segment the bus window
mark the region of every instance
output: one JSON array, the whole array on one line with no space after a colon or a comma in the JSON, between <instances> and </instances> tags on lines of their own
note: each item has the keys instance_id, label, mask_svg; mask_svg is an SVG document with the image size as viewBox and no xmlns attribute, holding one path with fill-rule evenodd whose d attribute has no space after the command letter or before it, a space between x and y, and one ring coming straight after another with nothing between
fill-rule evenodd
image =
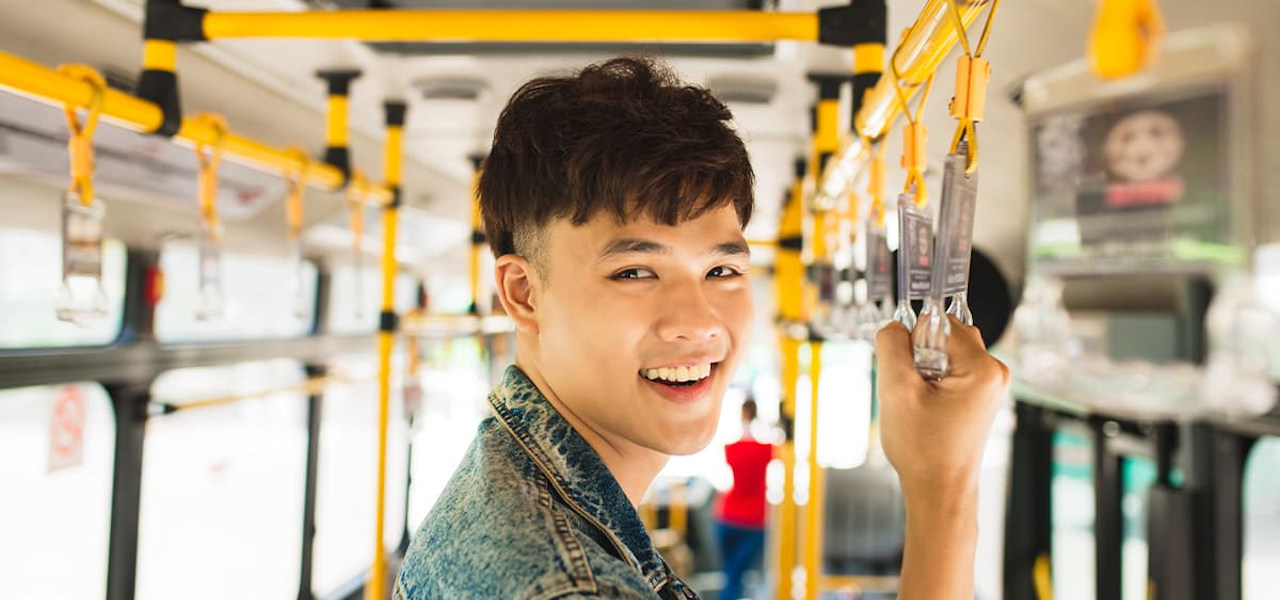
<instances>
[{"instance_id":1,"label":"bus window","mask_svg":"<svg viewBox=\"0 0 1280 600\"><path fill-rule=\"evenodd\" d=\"M356 333L373 333L377 330L379 314L381 309L382 279L379 269L365 267L358 271L353 264L337 265L332 272L330 291L328 318L329 331L333 333L349 334ZM397 313L404 314L416 305L418 281L412 276L401 272L396 278L394 302Z\"/></svg>"},{"instance_id":2,"label":"bus window","mask_svg":"<svg viewBox=\"0 0 1280 600\"><path fill-rule=\"evenodd\" d=\"M1147 592L1149 552L1146 536L1147 528L1147 492L1155 481L1157 475L1155 462L1141 457L1126 457L1122 464L1122 479L1123 493L1121 501L1122 513L1121 590L1123 600L1145 600L1148 596Z\"/></svg>"},{"instance_id":3,"label":"bus window","mask_svg":"<svg viewBox=\"0 0 1280 600\"><path fill-rule=\"evenodd\" d=\"M284 390L213 407L184 410L151 419L147 425L142 476L136 597L140 600L250 598L294 598L298 595L307 440L306 429L307 405L304 393ZM305 373L296 361L280 360L221 367L185 369L162 374L151 389L155 400L181 405L191 401L242 394L259 394L301 384Z\"/></svg>"},{"instance_id":4,"label":"bus window","mask_svg":"<svg viewBox=\"0 0 1280 600\"><path fill-rule=\"evenodd\" d=\"M476 338L463 338L455 340L426 342L422 350L427 357L416 376L422 387L421 404L412 435L412 481L408 517L410 532L414 531L430 510L467 450L480 422L491 413L485 398L490 391L488 368L482 361L481 345Z\"/></svg>"},{"instance_id":5,"label":"bus window","mask_svg":"<svg viewBox=\"0 0 1280 600\"><path fill-rule=\"evenodd\" d=\"M1243 515L1244 547L1242 566L1243 600L1262 600L1275 597L1275 591L1280 585L1280 480L1274 476L1280 469L1280 438L1265 438L1256 444L1247 462L1243 482Z\"/></svg>"},{"instance_id":6,"label":"bus window","mask_svg":"<svg viewBox=\"0 0 1280 600\"><path fill-rule=\"evenodd\" d=\"M276 339L303 336L311 330L314 319L314 302L317 278L315 264L304 262L302 280L302 296L312 300L298 303L290 286L295 276L287 259L229 253L223 252L221 279L225 304L223 318L207 321L198 320L197 314L200 303L199 274L199 252L197 246L186 244L168 244L160 253L160 266L165 275L165 293L155 312L155 332L157 340L163 343L260 339Z\"/></svg>"},{"instance_id":7,"label":"bus window","mask_svg":"<svg viewBox=\"0 0 1280 600\"><path fill-rule=\"evenodd\" d=\"M335 380L326 387L322 401L320 445L318 460L316 520L312 589L316 597L326 597L343 585L362 575L372 561L370 537L375 522L378 427L378 406L377 357L372 355L342 356L329 365L329 374ZM403 410L402 375L393 372L389 414L386 507L384 526L384 540L388 551L394 550L399 543L405 527L405 498L407 482L407 429ZM404 353L397 351L392 356L401 357Z\"/></svg>"},{"instance_id":8,"label":"bus window","mask_svg":"<svg viewBox=\"0 0 1280 600\"><path fill-rule=\"evenodd\" d=\"M1082 600L1096 598L1095 547L1095 492L1093 482L1093 454L1090 437L1072 430L1061 429L1055 432L1052 445L1053 463L1051 477L1051 570L1054 597Z\"/></svg>"},{"instance_id":9,"label":"bus window","mask_svg":"<svg viewBox=\"0 0 1280 600\"><path fill-rule=\"evenodd\" d=\"M107 300L107 317L87 327L58 320L54 310L54 301L61 287L61 239L59 234L34 230L0 229L0 349L48 347L107 345L117 338L122 322L126 256L125 245L117 240L106 240L103 247L102 264L102 281Z\"/></svg>"},{"instance_id":10,"label":"bus window","mask_svg":"<svg viewBox=\"0 0 1280 600\"><path fill-rule=\"evenodd\" d=\"M107 393L96 383L73 384L0 390L0 457L0 480L5 484L0 496L0 562L6 570L3 581L6 597L64 600L105 597L115 435L114 417Z\"/></svg>"}]
</instances>

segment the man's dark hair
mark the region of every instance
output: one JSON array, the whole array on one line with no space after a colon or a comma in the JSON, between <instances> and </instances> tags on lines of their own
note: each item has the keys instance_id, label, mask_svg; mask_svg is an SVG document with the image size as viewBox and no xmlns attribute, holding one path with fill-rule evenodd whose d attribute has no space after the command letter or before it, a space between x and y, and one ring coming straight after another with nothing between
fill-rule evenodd
<instances>
[{"instance_id":1,"label":"man's dark hair","mask_svg":"<svg viewBox=\"0 0 1280 600\"><path fill-rule=\"evenodd\" d=\"M743 228L748 223L753 209L754 177L745 146L730 125L731 111L704 88L682 84L666 67L644 58L620 58L589 66L572 76L535 78L517 90L499 117L490 154L484 164L478 187L484 230L495 257L513 253L526 257L539 270L544 241L540 233L555 219L569 219L574 225L582 225L601 210L607 210L621 222L645 216L661 224L675 225L731 203Z\"/></svg>"},{"instance_id":2,"label":"man's dark hair","mask_svg":"<svg viewBox=\"0 0 1280 600\"><path fill-rule=\"evenodd\" d=\"M753 398L749 397L742 403L742 419L746 421L754 421L757 417L757 403Z\"/></svg>"}]
</instances>

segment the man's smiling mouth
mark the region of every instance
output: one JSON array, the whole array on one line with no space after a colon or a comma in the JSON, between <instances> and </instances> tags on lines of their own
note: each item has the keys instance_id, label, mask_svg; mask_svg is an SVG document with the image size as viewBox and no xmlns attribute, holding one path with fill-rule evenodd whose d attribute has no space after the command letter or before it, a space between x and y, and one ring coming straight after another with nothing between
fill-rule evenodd
<instances>
[{"instance_id":1,"label":"man's smiling mouth","mask_svg":"<svg viewBox=\"0 0 1280 600\"><path fill-rule=\"evenodd\" d=\"M646 379L653 382L675 387L686 387L695 385L709 377L714 372L714 368L718 363L706 362L688 366L654 368L650 369L642 369L638 374Z\"/></svg>"}]
</instances>

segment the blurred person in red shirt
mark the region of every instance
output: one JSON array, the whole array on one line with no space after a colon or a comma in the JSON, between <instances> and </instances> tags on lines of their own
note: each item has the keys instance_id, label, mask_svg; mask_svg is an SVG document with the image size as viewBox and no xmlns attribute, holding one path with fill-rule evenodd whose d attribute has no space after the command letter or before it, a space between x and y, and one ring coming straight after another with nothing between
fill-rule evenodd
<instances>
[{"instance_id":1,"label":"blurred person in red shirt","mask_svg":"<svg viewBox=\"0 0 1280 600\"><path fill-rule=\"evenodd\" d=\"M733 484L730 490L722 496L716 508L717 538L723 557L726 580L718 600L738 600L743 597L743 576L760 558L764 545L766 514L766 469L773 456L773 445L755 440L750 428L757 415L757 403L749 396L742 404L742 438L725 446L725 458L733 473Z\"/></svg>"}]
</instances>

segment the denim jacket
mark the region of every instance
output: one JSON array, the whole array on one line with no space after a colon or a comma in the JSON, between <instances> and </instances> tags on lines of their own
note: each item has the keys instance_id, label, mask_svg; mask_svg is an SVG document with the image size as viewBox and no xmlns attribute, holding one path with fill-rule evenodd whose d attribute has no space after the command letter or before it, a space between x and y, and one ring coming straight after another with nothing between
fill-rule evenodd
<instances>
[{"instance_id":1,"label":"denim jacket","mask_svg":"<svg viewBox=\"0 0 1280 600\"><path fill-rule=\"evenodd\" d=\"M677 578L655 549L631 502L599 456L517 367L511 366L488 400L495 415L482 421L472 445L413 540L395 583L393 600L573 600L593 598L628 600L686 600L699 598L693 590Z\"/></svg>"}]
</instances>

